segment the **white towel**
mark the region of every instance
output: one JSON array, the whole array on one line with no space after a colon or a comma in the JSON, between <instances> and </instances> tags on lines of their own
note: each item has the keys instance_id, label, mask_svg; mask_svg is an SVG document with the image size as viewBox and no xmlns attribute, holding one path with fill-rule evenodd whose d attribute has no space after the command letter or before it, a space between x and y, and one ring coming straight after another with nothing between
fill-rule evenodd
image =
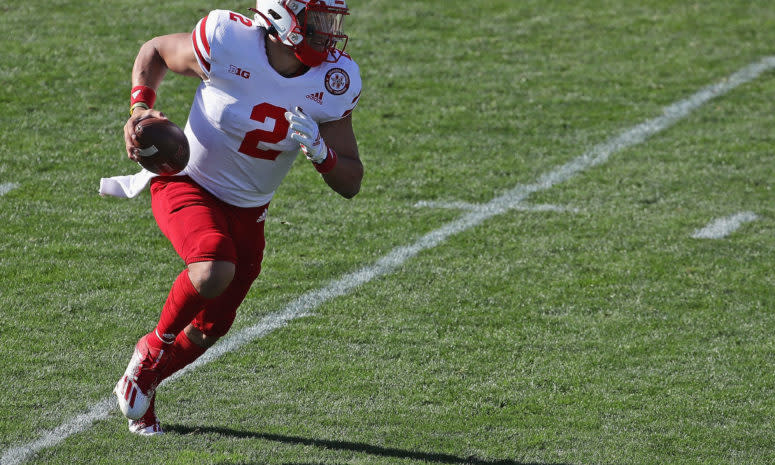
<instances>
[{"instance_id":1,"label":"white towel","mask_svg":"<svg viewBox=\"0 0 775 465\"><path fill-rule=\"evenodd\" d=\"M142 192L150 179L158 175L144 169L133 175L117 176L106 178L101 178L100 182L99 193L102 197L108 195L121 198L134 198Z\"/></svg>"}]
</instances>

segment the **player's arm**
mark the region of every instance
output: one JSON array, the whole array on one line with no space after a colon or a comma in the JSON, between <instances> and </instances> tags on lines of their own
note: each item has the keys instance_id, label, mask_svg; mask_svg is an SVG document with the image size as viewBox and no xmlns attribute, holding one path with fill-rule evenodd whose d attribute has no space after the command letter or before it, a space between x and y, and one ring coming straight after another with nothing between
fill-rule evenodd
<instances>
[{"instance_id":1,"label":"player's arm","mask_svg":"<svg viewBox=\"0 0 775 465\"><path fill-rule=\"evenodd\" d=\"M205 79L204 73L198 63L192 46L190 33L177 33L153 38L145 43L141 48L135 60L132 73L132 85L144 85L156 88L161 82L167 70L183 75Z\"/></svg>"},{"instance_id":2,"label":"player's arm","mask_svg":"<svg viewBox=\"0 0 775 465\"><path fill-rule=\"evenodd\" d=\"M359 155L357 143L352 124L352 114L335 121L320 124L320 133L323 140L336 154L336 163L331 171L322 174L323 180L335 191L346 198L353 198L359 191L364 171Z\"/></svg>"},{"instance_id":3,"label":"player's arm","mask_svg":"<svg viewBox=\"0 0 775 465\"><path fill-rule=\"evenodd\" d=\"M335 191L346 198L352 198L359 192L363 173L363 167L359 157L357 144L352 125L351 115L334 121L318 124L298 106L292 111L285 112L285 116L290 124L291 138L299 142L301 150L321 174L328 185Z\"/></svg>"},{"instance_id":4,"label":"player's arm","mask_svg":"<svg viewBox=\"0 0 775 465\"><path fill-rule=\"evenodd\" d=\"M204 73L198 63L191 42L191 35L187 33L179 33L156 37L143 44L135 60L132 72L132 88L143 86L155 90L160 84L168 70L183 75L205 79ZM134 128L140 119L150 116L165 117L159 110L149 109L138 106L133 111L124 128L126 148L129 158L138 161L134 153L136 146L136 136Z\"/></svg>"}]
</instances>

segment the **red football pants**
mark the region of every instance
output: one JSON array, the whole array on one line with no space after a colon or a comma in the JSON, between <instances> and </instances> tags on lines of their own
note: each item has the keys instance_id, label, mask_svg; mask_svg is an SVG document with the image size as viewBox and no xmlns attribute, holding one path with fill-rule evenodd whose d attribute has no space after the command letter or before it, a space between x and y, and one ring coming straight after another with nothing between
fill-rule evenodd
<instances>
[{"instance_id":1,"label":"red football pants","mask_svg":"<svg viewBox=\"0 0 775 465\"><path fill-rule=\"evenodd\" d=\"M187 265L191 263L205 261L228 261L235 264L235 276L226 290L219 296L206 302L191 323L207 336L219 337L226 334L234 321L237 309L244 299L252 284L259 274L265 245L264 228L265 213L268 205L252 208L242 208L223 203L186 176L154 177L151 182L151 203L154 216L161 230Z\"/></svg>"}]
</instances>

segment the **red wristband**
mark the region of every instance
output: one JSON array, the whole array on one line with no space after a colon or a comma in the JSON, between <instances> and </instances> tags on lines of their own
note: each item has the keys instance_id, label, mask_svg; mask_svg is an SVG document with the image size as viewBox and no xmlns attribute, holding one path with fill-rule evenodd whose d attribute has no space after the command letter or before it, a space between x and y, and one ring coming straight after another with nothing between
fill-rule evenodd
<instances>
[{"instance_id":1,"label":"red wristband","mask_svg":"<svg viewBox=\"0 0 775 465\"><path fill-rule=\"evenodd\" d=\"M337 162L337 156L335 152L329 146L327 156L324 161L319 164L313 163L316 169L319 173L324 174L329 172L333 169Z\"/></svg>"},{"instance_id":2,"label":"red wristband","mask_svg":"<svg viewBox=\"0 0 775 465\"><path fill-rule=\"evenodd\" d=\"M154 89L147 86L139 85L133 87L131 91L130 98L130 107L136 103L143 103L147 104L149 108L153 108L156 98L156 93Z\"/></svg>"}]
</instances>

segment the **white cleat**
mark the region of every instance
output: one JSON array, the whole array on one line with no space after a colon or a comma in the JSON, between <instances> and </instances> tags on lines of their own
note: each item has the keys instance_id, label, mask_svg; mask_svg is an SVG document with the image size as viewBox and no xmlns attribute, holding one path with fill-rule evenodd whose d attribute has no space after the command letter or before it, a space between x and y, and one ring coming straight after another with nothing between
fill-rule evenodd
<instances>
[{"instance_id":1,"label":"white cleat","mask_svg":"<svg viewBox=\"0 0 775 465\"><path fill-rule=\"evenodd\" d=\"M143 436L152 436L164 434L163 430L158 419L149 408L149 412L142 418L138 420L128 420L128 427L130 432L136 434Z\"/></svg>"},{"instance_id":2,"label":"white cleat","mask_svg":"<svg viewBox=\"0 0 775 465\"><path fill-rule=\"evenodd\" d=\"M130 420L140 420L147 412L153 399L160 372L160 362L166 351L161 350L155 359L151 358L147 344L144 336L137 344L124 374L118 381L114 389L121 412Z\"/></svg>"},{"instance_id":3,"label":"white cleat","mask_svg":"<svg viewBox=\"0 0 775 465\"><path fill-rule=\"evenodd\" d=\"M129 431L135 434L146 436L152 436L165 434L161 427L160 423L157 420L155 423L148 425L142 420L129 420Z\"/></svg>"},{"instance_id":4,"label":"white cleat","mask_svg":"<svg viewBox=\"0 0 775 465\"><path fill-rule=\"evenodd\" d=\"M146 413L150 405L153 394L153 391L149 393L143 393L136 383L136 378L125 373L115 386L114 391L117 397L119 408L126 418L133 420L140 420Z\"/></svg>"},{"instance_id":5,"label":"white cleat","mask_svg":"<svg viewBox=\"0 0 775 465\"><path fill-rule=\"evenodd\" d=\"M129 420L128 424L130 432L144 436L151 436L165 434L155 413L155 394L151 400L150 406L144 416L138 420Z\"/></svg>"}]
</instances>

